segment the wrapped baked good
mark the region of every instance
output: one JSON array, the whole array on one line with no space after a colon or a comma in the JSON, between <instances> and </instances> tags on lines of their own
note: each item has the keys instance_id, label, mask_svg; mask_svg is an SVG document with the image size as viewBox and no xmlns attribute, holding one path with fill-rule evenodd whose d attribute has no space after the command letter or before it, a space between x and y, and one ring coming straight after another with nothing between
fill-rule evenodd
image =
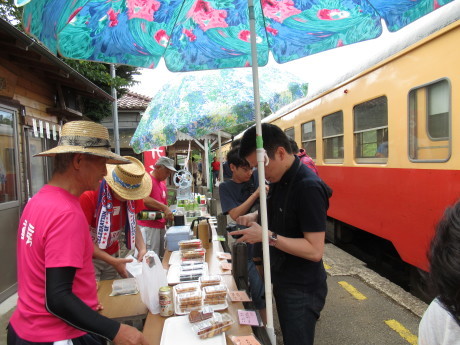
<instances>
[{"instance_id":1,"label":"wrapped baked good","mask_svg":"<svg viewBox=\"0 0 460 345\"><path fill-rule=\"evenodd\" d=\"M189 292L199 291L200 287L199 283L195 283L197 282L193 283L183 283L179 284L174 287L176 294L181 294Z\"/></svg>"},{"instance_id":2,"label":"wrapped baked good","mask_svg":"<svg viewBox=\"0 0 460 345\"><path fill-rule=\"evenodd\" d=\"M194 249L198 249L202 248L202 241L199 239L194 239L192 240L183 240L178 242L179 248L181 251L185 250Z\"/></svg>"},{"instance_id":3,"label":"wrapped baked good","mask_svg":"<svg viewBox=\"0 0 460 345\"><path fill-rule=\"evenodd\" d=\"M203 270L204 266L204 263L202 262L193 262L193 264L182 265L181 263L180 267L180 271L183 272L197 270Z\"/></svg>"},{"instance_id":4,"label":"wrapped baked good","mask_svg":"<svg viewBox=\"0 0 460 345\"><path fill-rule=\"evenodd\" d=\"M200 339L205 339L210 338L229 330L234 322L230 315L226 314L214 313L211 319L203 321L197 323L192 326L193 331L195 332Z\"/></svg>"},{"instance_id":5,"label":"wrapped baked good","mask_svg":"<svg viewBox=\"0 0 460 345\"><path fill-rule=\"evenodd\" d=\"M205 307L207 306L203 307L201 311L196 310L192 310L189 314L189 322L191 323L195 323L201 321L206 320L212 317L213 315L213 309L210 307Z\"/></svg>"},{"instance_id":6,"label":"wrapped baked good","mask_svg":"<svg viewBox=\"0 0 460 345\"><path fill-rule=\"evenodd\" d=\"M203 269L199 270L195 270L191 271L180 272L179 277L180 282L196 281L200 280L198 279L204 274Z\"/></svg>"},{"instance_id":7,"label":"wrapped baked good","mask_svg":"<svg viewBox=\"0 0 460 345\"><path fill-rule=\"evenodd\" d=\"M181 312L188 312L192 310L197 310L201 309L202 305L202 295L200 290L197 291L179 294L176 296L178 308Z\"/></svg>"},{"instance_id":8,"label":"wrapped baked good","mask_svg":"<svg viewBox=\"0 0 460 345\"><path fill-rule=\"evenodd\" d=\"M204 304L207 305L213 305L224 304L226 300L227 292L227 288L224 284L220 284L220 285L211 286L207 286L203 288L204 298Z\"/></svg>"},{"instance_id":9,"label":"wrapped baked good","mask_svg":"<svg viewBox=\"0 0 460 345\"><path fill-rule=\"evenodd\" d=\"M181 251L181 258L183 262L191 260L204 262L205 254L206 250L202 248L200 249L190 249Z\"/></svg>"},{"instance_id":10,"label":"wrapped baked good","mask_svg":"<svg viewBox=\"0 0 460 345\"><path fill-rule=\"evenodd\" d=\"M222 283L222 279L220 275L213 275L209 276L202 276L199 280L202 289L203 287L209 286L218 285Z\"/></svg>"}]
</instances>

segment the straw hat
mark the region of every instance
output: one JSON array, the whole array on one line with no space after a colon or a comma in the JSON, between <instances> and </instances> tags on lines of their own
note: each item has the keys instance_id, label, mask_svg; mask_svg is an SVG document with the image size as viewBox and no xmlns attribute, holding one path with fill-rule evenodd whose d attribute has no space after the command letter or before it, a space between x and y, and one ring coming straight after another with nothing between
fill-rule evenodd
<instances>
[{"instance_id":1,"label":"straw hat","mask_svg":"<svg viewBox=\"0 0 460 345\"><path fill-rule=\"evenodd\" d=\"M143 165L138 159L128 156L123 157L128 159L131 163L119 165L107 164L107 174L104 178L114 192L126 200L139 200L149 196L152 188L152 182L151 177L147 174Z\"/></svg>"},{"instance_id":2,"label":"straw hat","mask_svg":"<svg viewBox=\"0 0 460 345\"><path fill-rule=\"evenodd\" d=\"M103 126L97 123L89 121L72 121L65 124L62 129L58 144L55 148L33 155L36 156L48 156L53 157L57 154L64 153L84 153L104 157L108 159L107 163L115 164L126 163L130 163L130 161L110 151L110 144L108 130Z\"/></svg>"}]
</instances>

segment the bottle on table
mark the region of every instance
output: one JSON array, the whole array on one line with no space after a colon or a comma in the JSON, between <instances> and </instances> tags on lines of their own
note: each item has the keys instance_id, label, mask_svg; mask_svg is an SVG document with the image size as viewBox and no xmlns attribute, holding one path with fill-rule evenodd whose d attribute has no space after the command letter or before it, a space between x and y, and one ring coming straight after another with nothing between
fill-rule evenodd
<instances>
[{"instance_id":1,"label":"bottle on table","mask_svg":"<svg viewBox=\"0 0 460 345\"><path fill-rule=\"evenodd\" d=\"M154 220L163 219L165 216L164 212L156 211L145 210L140 212L137 215L137 219L140 220Z\"/></svg>"}]
</instances>

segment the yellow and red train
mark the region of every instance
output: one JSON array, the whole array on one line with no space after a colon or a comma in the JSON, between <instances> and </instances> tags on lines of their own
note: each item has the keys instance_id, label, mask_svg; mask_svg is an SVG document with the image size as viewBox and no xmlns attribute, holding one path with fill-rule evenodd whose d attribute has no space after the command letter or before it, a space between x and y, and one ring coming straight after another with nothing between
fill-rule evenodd
<instances>
[{"instance_id":1,"label":"yellow and red train","mask_svg":"<svg viewBox=\"0 0 460 345\"><path fill-rule=\"evenodd\" d=\"M338 224L346 224L392 242L403 262L428 271L426 252L436 224L447 206L455 202L460 196L460 48L460 21L457 21L355 76L351 79L309 100L292 111L269 121L279 126L314 158L321 176L334 190L328 214Z\"/></svg>"}]
</instances>

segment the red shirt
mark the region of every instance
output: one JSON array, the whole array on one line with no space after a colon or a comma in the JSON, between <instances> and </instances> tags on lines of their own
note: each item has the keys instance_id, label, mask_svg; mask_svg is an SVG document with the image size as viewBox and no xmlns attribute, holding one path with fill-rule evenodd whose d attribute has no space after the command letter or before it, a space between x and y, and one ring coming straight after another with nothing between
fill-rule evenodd
<instances>
[{"instance_id":1,"label":"red shirt","mask_svg":"<svg viewBox=\"0 0 460 345\"><path fill-rule=\"evenodd\" d=\"M213 161L211 164L213 172L214 171L219 171L220 169L220 162L218 161Z\"/></svg>"},{"instance_id":2,"label":"red shirt","mask_svg":"<svg viewBox=\"0 0 460 345\"><path fill-rule=\"evenodd\" d=\"M113 206L114 212L112 216L110 235L107 245L107 247L104 251L111 255L117 252L119 248L119 236L125 225L127 215L126 204L113 197ZM91 236L94 243L97 243L97 238L96 229L97 219L96 215L97 207L98 191L86 191L80 197L80 204L86 217L87 222L90 226ZM146 208L142 200L135 200L135 212L138 213Z\"/></svg>"},{"instance_id":3,"label":"red shirt","mask_svg":"<svg viewBox=\"0 0 460 345\"><path fill-rule=\"evenodd\" d=\"M160 181L151 175L152 182L152 189L150 195L151 198L167 206L167 189L165 181ZM138 224L141 226L160 229L164 228L166 224L166 220L165 218L157 220L138 220Z\"/></svg>"}]
</instances>

